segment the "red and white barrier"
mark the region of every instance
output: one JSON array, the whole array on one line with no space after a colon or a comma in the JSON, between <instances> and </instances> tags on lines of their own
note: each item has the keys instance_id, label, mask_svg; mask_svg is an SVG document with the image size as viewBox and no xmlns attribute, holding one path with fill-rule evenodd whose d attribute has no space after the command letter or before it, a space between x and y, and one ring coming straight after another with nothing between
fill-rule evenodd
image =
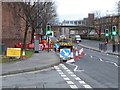
<instances>
[{"instance_id":1,"label":"red and white barrier","mask_svg":"<svg viewBox=\"0 0 120 90\"><path fill-rule=\"evenodd\" d=\"M82 47L79 51L79 58L80 58L84 55L84 51Z\"/></svg>"}]
</instances>

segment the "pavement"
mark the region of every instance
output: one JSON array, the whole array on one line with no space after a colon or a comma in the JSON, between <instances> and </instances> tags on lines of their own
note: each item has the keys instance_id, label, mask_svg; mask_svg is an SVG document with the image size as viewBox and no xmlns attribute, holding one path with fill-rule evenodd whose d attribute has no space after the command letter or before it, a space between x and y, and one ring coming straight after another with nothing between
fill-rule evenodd
<instances>
[{"instance_id":1,"label":"pavement","mask_svg":"<svg viewBox=\"0 0 120 90\"><path fill-rule=\"evenodd\" d=\"M58 65L60 62L60 60L57 54L53 51L48 51L50 52L46 51L41 51L38 53L34 53L32 57L28 59L24 60L22 60L14 62L3 63L2 66L2 74L0 75L7 75L21 73L27 72L31 71L40 70L51 67L55 65Z\"/></svg>"},{"instance_id":2,"label":"pavement","mask_svg":"<svg viewBox=\"0 0 120 90\"><path fill-rule=\"evenodd\" d=\"M26 60L21 60L19 61L0 64L1 67L2 65L2 73L0 75L5 75L14 74L27 72L31 71L40 70L50 67L55 66L53 65L58 65L60 63L60 59L58 55L58 54L53 51L47 52L49 51L41 51L38 53L34 53L32 57ZM87 44L83 43L80 43L79 45L85 48L86 48L97 51L101 52L97 46L97 45L95 46L91 44L91 46L88 46L88 42ZM113 54L114 55L118 55L118 51L117 53L115 52L110 52L108 49L105 53Z\"/></svg>"},{"instance_id":3,"label":"pavement","mask_svg":"<svg viewBox=\"0 0 120 90\"><path fill-rule=\"evenodd\" d=\"M99 44L102 43L103 43L103 42L91 40L83 40L85 41L78 44L78 45L84 48L85 48L96 51L101 52L102 52L113 55L120 56L120 52L117 51L115 52L112 51L112 45L110 44L107 45L107 50L105 51L99 49ZM92 43L91 44L91 42L92 42ZM89 44L88 45L88 43L89 43Z\"/></svg>"}]
</instances>

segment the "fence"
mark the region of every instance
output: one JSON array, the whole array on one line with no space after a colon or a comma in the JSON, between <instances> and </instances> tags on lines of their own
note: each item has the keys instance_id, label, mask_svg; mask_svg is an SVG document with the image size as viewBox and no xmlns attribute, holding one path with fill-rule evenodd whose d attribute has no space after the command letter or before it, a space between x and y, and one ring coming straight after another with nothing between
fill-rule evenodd
<instances>
[{"instance_id":1,"label":"fence","mask_svg":"<svg viewBox=\"0 0 120 90\"><path fill-rule=\"evenodd\" d=\"M104 51L108 50L107 49L107 44L101 43L99 43L99 50Z\"/></svg>"},{"instance_id":2,"label":"fence","mask_svg":"<svg viewBox=\"0 0 120 90\"><path fill-rule=\"evenodd\" d=\"M113 44L111 48L112 48L112 52L120 52L120 44ZM101 43L99 43L99 50L103 51L107 51L107 44Z\"/></svg>"}]
</instances>

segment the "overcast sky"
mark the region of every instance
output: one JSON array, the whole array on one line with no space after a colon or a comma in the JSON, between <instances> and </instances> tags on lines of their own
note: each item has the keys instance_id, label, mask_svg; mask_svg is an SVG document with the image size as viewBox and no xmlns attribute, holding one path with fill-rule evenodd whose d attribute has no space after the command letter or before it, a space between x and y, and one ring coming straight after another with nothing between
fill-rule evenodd
<instances>
[{"instance_id":1,"label":"overcast sky","mask_svg":"<svg viewBox=\"0 0 120 90\"><path fill-rule=\"evenodd\" d=\"M101 11L101 14L104 15L108 14L113 13L115 12L116 4L119 0L54 0L56 1L57 11L60 21L67 20L77 20L82 19L88 16L88 12L89 13L97 11Z\"/></svg>"}]
</instances>

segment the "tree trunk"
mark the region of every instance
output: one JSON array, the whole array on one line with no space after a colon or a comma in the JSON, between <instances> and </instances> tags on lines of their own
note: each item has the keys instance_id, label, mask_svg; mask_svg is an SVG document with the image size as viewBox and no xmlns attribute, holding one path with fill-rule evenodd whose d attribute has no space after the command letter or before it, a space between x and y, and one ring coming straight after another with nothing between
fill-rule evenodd
<instances>
[{"instance_id":1,"label":"tree trunk","mask_svg":"<svg viewBox=\"0 0 120 90\"><path fill-rule=\"evenodd\" d=\"M31 44L33 42L35 30L33 26L32 28L31 39Z\"/></svg>"},{"instance_id":2,"label":"tree trunk","mask_svg":"<svg viewBox=\"0 0 120 90\"><path fill-rule=\"evenodd\" d=\"M25 50L26 50L26 42L27 36L28 26L26 21L26 26L24 36L23 44L22 51Z\"/></svg>"}]
</instances>

